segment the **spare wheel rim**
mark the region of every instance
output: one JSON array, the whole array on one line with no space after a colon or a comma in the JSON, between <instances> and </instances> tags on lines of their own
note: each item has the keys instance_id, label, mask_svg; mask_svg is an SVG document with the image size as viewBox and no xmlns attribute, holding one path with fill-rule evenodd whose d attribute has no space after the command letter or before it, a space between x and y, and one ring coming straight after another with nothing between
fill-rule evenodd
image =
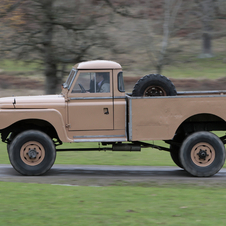
<instances>
[{"instance_id":1,"label":"spare wheel rim","mask_svg":"<svg viewBox=\"0 0 226 226\"><path fill-rule=\"evenodd\" d=\"M162 87L158 86L150 86L146 88L144 92L144 96L166 96L166 92L165 91Z\"/></svg>"}]
</instances>

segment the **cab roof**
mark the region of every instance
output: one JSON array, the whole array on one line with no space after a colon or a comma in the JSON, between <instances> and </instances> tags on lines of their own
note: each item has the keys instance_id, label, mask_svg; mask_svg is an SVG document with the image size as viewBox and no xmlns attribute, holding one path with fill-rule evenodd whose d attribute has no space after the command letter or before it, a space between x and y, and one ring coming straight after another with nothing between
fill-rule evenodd
<instances>
[{"instance_id":1,"label":"cab roof","mask_svg":"<svg viewBox=\"0 0 226 226\"><path fill-rule=\"evenodd\" d=\"M113 61L101 60L93 60L95 61L91 61L83 62L79 63L73 66L76 69L120 69L122 68L121 65Z\"/></svg>"}]
</instances>

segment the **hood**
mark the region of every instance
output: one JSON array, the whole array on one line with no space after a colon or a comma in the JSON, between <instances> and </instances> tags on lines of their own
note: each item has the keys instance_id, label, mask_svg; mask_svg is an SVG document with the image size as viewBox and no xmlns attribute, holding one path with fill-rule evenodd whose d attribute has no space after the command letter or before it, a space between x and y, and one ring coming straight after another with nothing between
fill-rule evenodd
<instances>
[{"instance_id":1,"label":"hood","mask_svg":"<svg viewBox=\"0 0 226 226\"><path fill-rule=\"evenodd\" d=\"M13 108L20 109L32 109L36 108L45 109L52 108L56 106L64 105L65 103L65 98L61 95L44 95L40 96L26 96L12 97L0 98L0 108L3 109L9 109Z\"/></svg>"}]
</instances>

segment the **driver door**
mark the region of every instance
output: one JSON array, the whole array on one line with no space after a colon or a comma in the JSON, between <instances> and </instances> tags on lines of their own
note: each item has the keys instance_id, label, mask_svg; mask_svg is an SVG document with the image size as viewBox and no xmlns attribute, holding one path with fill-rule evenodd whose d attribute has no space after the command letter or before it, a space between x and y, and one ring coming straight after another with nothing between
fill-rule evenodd
<instances>
[{"instance_id":1,"label":"driver door","mask_svg":"<svg viewBox=\"0 0 226 226\"><path fill-rule=\"evenodd\" d=\"M85 131L108 130L113 130L113 108L112 85L112 70L97 70L95 71L79 71L74 82L73 83L72 88L69 94L68 111L69 130L74 131ZM109 90L105 90L104 92L100 92L100 90L97 86L97 76L98 72L105 73L105 80L104 84L107 88L109 85Z\"/></svg>"}]
</instances>

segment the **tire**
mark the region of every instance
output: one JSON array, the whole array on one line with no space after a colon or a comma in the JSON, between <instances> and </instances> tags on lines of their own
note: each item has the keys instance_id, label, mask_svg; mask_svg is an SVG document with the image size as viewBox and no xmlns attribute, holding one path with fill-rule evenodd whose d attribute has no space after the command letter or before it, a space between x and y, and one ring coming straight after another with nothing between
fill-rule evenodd
<instances>
[{"instance_id":1,"label":"tire","mask_svg":"<svg viewBox=\"0 0 226 226\"><path fill-rule=\"evenodd\" d=\"M170 146L170 154L173 161L177 166L183 169L184 168L181 162L180 155L180 150L181 144L185 137L183 134L176 134L173 139L174 142L176 142L174 145L173 142Z\"/></svg>"},{"instance_id":2,"label":"tire","mask_svg":"<svg viewBox=\"0 0 226 226\"><path fill-rule=\"evenodd\" d=\"M9 155L9 151L11 143L15 136L15 134L13 133L11 133L8 140L7 147L7 151Z\"/></svg>"},{"instance_id":3,"label":"tire","mask_svg":"<svg viewBox=\"0 0 226 226\"><path fill-rule=\"evenodd\" d=\"M135 85L132 92L132 96L173 96L177 95L177 93L175 87L171 81L169 79L162 75L156 74L149 74L140 79Z\"/></svg>"},{"instance_id":4,"label":"tire","mask_svg":"<svg viewBox=\"0 0 226 226\"><path fill-rule=\"evenodd\" d=\"M175 150L175 149L171 151L170 152L171 158L175 164L179 167L183 169L184 168L182 164L180 159L180 155L179 150ZM171 147L170 148L171 150Z\"/></svg>"},{"instance_id":5,"label":"tire","mask_svg":"<svg viewBox=\"0 0 226 226\"><path fill-rule=\"evenodd\" d=\"M15 170L23 175L27 175L31 176L36 175L41 175L47 172L51 168L55 161L56 155L56 151L55 146L53 142L48 135L42 132L35 130L29 130L21 133L14 138L9 147L9 158L11 163Z\"/></svg>"},{"instance_id":6,"label":"tire","mask_svg":"<svg viewBox=\"0 0 226 226\"><path fill-rule=\"evenodd\" d=\"M221 169L224 164L225 160L225 149L223 143L216 135L209 132L196 132L186 138L183 143L180 149L180 159L183 166L185 170L189 173L194 176L203 177L209 177L217 173Z\"/></svg>"}]
</instances>

